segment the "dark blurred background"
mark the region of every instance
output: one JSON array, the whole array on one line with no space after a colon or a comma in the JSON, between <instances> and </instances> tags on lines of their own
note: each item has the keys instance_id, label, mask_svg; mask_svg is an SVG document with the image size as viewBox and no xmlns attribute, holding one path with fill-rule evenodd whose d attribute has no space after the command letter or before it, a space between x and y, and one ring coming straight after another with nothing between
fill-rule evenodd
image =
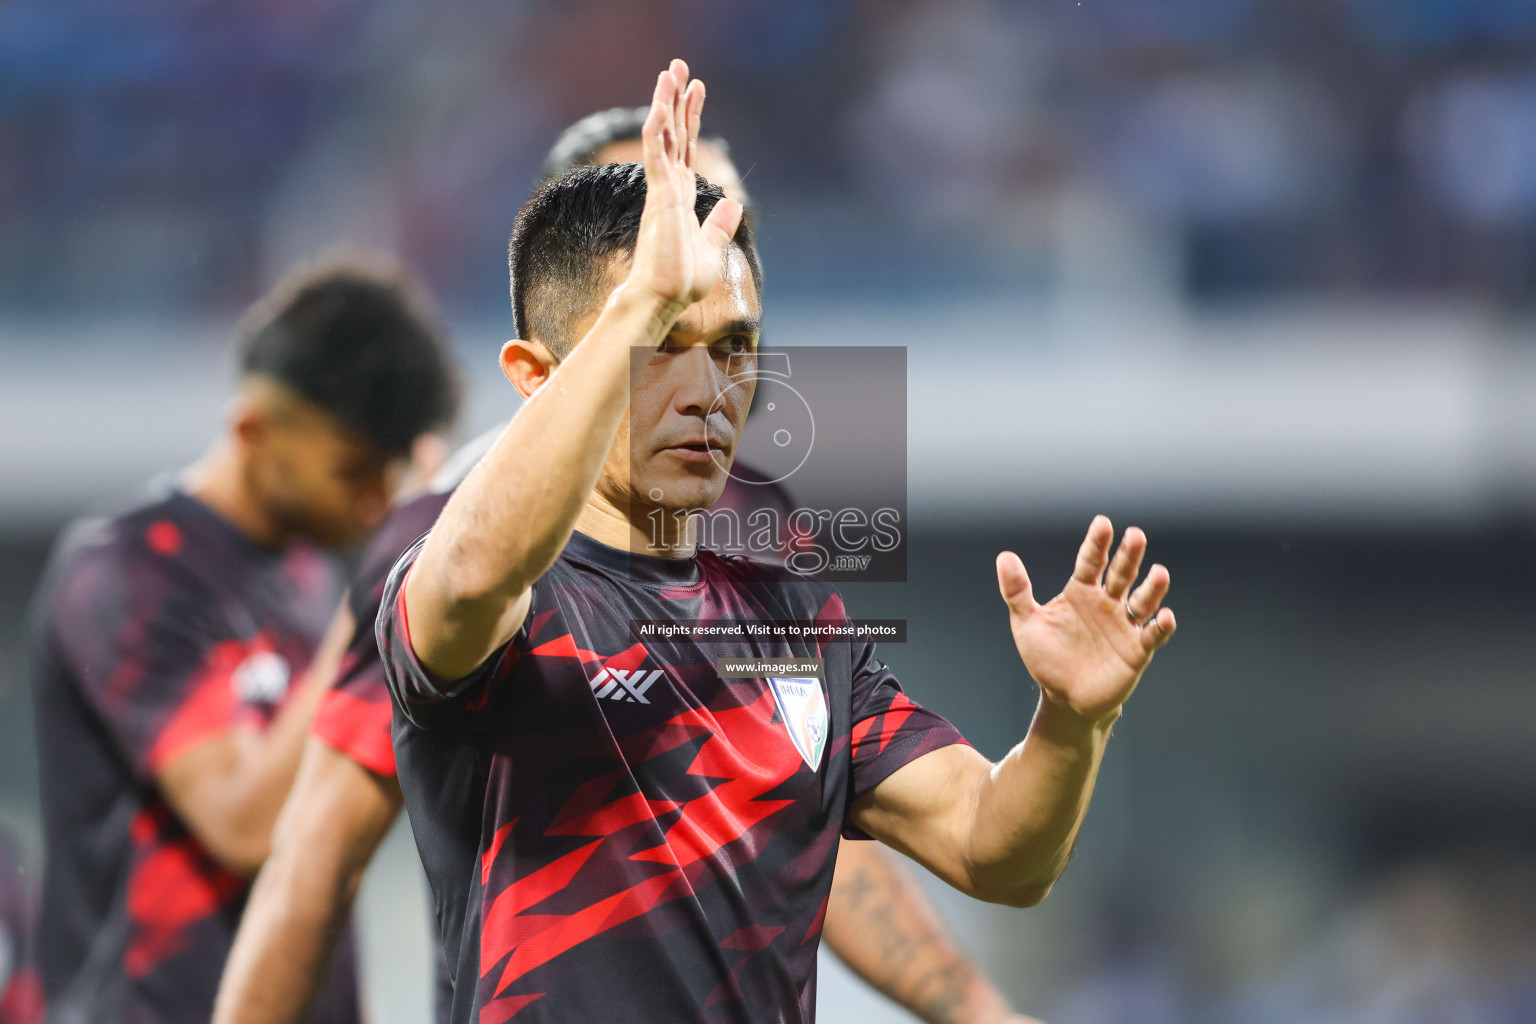
<instances>
[{"instance_id":1,"label":"dark blurred background","mask_svg":"<svg viewBox=\"0 0 1536 1024\"><path fill-rule=\"evenodd\" d=\"M665 59L684 55L710 87L705 129L727 136L760 211L770 343L906 345L912 552L908 583L849 587L856 615L908 618L910 642L885 651L910 688L996 757L1023 734L1034 696L1010 646L991 562L1002 546L1020 551L1042 591L1065 579L1079 534L1094 511L1146 527L1172 574L1181 635L1158 659L1119 726L1077 861L1047 903L1028 913L985 908L934 890L962 940L1024 1008L1054 1023L1524 1022L1536 1017L1536 391L1536 5L1527 0L730 0L231 0L217 5L141 0L0 3L0 819L36 846L35 769L21 636L26 604L51 538L67 517L194 457L218 427L234 317L293 261L343 239L396 252L435 289L472 378L465 434L513 411L493 354L508 332L504 239L547 146L562 126L591 109L644 102ZM396 835L362 898L371 994L384 1024L425 1019L425 929L409 836ZM825 1019L900 1020L829 963L822 981Z\"/></svg>"}]
</instances>

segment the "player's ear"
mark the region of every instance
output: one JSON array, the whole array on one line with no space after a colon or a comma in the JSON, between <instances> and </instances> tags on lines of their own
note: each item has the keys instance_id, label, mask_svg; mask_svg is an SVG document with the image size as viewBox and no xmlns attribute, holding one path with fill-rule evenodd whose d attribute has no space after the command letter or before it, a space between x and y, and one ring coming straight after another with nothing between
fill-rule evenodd
<instances>
[{"instance_id":1,"label":"player's ear","mask_svg":"<svg viewBox=\"0 0 1536 1024\"><path fill-rule=\"evenodd\" d=\"M231 435L240 446L249 450L262 447L271 433L273 417L271 409L253 389L242 389L233 399L229 412L229 429Z\"/></svg>"},{"instance_id":2,"label":"player's ear","mask_svg":"<svg viewBox=\"0 0 1536 1024\"><path fill-rule=\"evenodd\" d=\"M513 339L503 345L500 355L500 365L504 375L524 399L528 398L543 385L558 364L558 359L542 342Z\"/></svg>"}]
</instances>

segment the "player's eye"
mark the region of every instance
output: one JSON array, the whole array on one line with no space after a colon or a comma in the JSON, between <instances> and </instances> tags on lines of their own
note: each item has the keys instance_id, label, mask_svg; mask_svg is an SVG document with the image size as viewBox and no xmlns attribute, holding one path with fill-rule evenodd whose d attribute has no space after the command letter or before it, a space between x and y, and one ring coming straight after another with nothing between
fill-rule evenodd
<instances>
[{"instance_id":1,"label":"player's eye","mask_svg":"<svg viewBox=\"0 0 1536 1024\"><path fill-rule=\"evenodd\" d=\"M754 341L751 337L744 335L729 335L716 342L717 350L726 355L739 355L749 353L754 349Z\"/></svg>"}]
</instances>

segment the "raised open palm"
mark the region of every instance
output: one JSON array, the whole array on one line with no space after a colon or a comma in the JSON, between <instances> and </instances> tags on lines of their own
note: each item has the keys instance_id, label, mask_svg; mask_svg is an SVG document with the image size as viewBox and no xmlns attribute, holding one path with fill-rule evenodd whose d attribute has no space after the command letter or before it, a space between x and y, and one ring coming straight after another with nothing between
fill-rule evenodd
<instances>
[{"instance_id":1,"label":"raised open palm","mask_svg":"<svg viewBox=\"0 0 1536 1024\"><path fill-rule=\"evenodd\" d=\"M690 80L686 62L676 59L658 78L649 114L641 132L647 195L628 280L671 305L678 312L709 294L721 277L721 254L733 237L742 215L742 206L732 198L719 201L701 225L696 214L696 184L694 166L705 88L700 80Z\"/></svg>"},{"instance_id":2,"label":"raised open palm","mask_svg":"<svg viewBox=\"0 0 1536 1024\"><path fill-rule=\"evenodd\" d=\"M1000 591L1009 608L1012 633L1021 658L1048 698L1090 720L1100 720L1115 712L1131 694L1155 651L1171 637L1177 627L1172 609L1159 608L1170 587L1170 575L1162 565L1153 565L1142 584L1132 591L1146 550L1146 537L1137 527L1128 529L1112 560L1109 554L1115 531L1106 516L1093 519L1077 557L1073 575L1062 592L1043 605L1035 600L1027 573L1019 557L1010 551L998 555L997 566Z\"/></svg>"}]
</instances>

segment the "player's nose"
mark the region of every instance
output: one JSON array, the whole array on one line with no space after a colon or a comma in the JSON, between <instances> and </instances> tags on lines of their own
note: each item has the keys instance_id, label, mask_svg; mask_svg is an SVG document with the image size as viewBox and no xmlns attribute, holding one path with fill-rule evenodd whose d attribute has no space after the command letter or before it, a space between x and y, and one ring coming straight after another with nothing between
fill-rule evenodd
<instances>
[{"instance_id":1,"label":"player's nose","mask_svg":"<svg viewBox=\"0 0 1536 1024\"><path fill-rule=\"evenodd\" d=\"M675 411L687 415L706 416L730 384L729 378L720 371L707 346L699 345L690 347L672 361L673 383L673 404Z\"/></svg>"}]
</instances>

